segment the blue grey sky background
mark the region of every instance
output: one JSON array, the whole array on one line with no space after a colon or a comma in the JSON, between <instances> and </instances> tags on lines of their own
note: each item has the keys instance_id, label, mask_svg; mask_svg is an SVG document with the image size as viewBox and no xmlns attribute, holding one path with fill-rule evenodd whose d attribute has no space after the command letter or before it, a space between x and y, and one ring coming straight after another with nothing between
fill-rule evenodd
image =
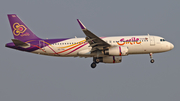
<instances>
[{"instance_id":1,"label":"blue grey sky background","mask_svg":"<svg viewBox=\"0 0 180 101\"><path fill-rule=\"evenodd\" d=\"M179 43L180 37L180 0L87 0L18 0L0 0L0 44L1 49L0 56L0 100L4 101L83 101L180 101L180 70L179 53L180 47ZM155 64L150 64L150 58L148 54L142 55L131 55L123 57L122 63L112 64L107 64L99 63L96 69L91 69L92 58L76 58L70 57L66 58L62 57L52 57L28 53L6 48L5 44L9 42L13 39L13 35L11 31L8 19L6 14L17 14L32 31L38 36L42 38L67 38L76 36L79 37L85 37L78 24L76 19L80 19L89 30L99 36L143 35L147 34L161 36L174 44L175 48L169 52L154 54Z\"/></svg>"}]
</instances>

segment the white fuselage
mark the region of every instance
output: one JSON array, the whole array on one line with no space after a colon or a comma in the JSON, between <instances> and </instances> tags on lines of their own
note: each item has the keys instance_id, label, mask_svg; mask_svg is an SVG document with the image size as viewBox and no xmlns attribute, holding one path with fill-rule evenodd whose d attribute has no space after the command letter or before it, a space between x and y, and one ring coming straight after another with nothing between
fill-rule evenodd
<instances>
[{"instance_id":1,"label":"white fuselage","mask_svg":"<svg viewBox=\"0 0 180 101\"><path fill-rule=\"evenodd\" d=\"M128 54L145 54L154 53L165 52L170 50L173 49L174 45L169 42L164 40L164 38L157 36L144 35L142 36L125 36L107 37L101 37L101 39L108 43L112 46L124 46L128 47ZM42 49L40 49L32 52L34 53L46 55L55 56L69 57L73 56L89 57L93 57L93 54L90 54L91 48L92 48L89 43L86 42L85 38L72 38L70 39L52 44L50 44ZM102 54L98 54L102 56L104 55Z\"/></svg>"}]
</instances>

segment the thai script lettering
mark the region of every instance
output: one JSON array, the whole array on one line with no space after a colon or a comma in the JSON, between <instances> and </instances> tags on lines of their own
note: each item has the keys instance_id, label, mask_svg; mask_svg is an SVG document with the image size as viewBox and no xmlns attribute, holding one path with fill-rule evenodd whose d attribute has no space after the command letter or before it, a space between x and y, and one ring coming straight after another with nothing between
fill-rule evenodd
<instances>
[{"instance_id":1,"label":"thai script lettering","mask_svg":"<svg viewBox=\"0 0 180 101\"><path fill-rule=\"evenodd\" d=\"M27 33L23 33L20 35L21 37L26 36L30 36L30 34L26 32Z\"/></svg>"}]
</instances>

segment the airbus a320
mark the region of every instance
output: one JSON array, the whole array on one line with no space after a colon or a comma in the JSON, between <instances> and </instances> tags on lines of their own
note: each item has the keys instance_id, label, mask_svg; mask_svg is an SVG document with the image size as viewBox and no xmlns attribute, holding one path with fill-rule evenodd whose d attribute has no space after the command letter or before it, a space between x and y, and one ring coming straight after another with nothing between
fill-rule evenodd
<instances>
[{"instance_id":1,"label":"airbus a320","mask_svg":"<svg viewBox=\"0 0 180 101\"><path fill-rule=\"evenodd\" d=\"M127 56L133 54L149 54L150 56L150 62L154 64L153 53L159 53L169 51L173 49L174 45L171 43L167 41L162 37L158 36L150 35L126 36L121 36L103 37L99 37L87 29L80 20L77 19L78 22L80 26L86 37L84 38L70 38L48 39L42 39L36 36L19 18L16 14L8 14L8 17L14 38L12 42L8 43L5 45L6 47L22 51L34 53L38 54L51 56L66 57L91 57L93 58L91 66L93 68L95 68L97 64L101 62L104 63L120 63L122 60L122 56Z\"/></svg>"}]
</instances>

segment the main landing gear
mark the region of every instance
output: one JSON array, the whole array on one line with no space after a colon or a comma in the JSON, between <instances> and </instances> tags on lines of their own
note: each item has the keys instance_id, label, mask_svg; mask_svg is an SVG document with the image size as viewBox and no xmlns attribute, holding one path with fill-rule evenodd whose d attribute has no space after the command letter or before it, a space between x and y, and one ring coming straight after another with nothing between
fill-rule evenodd
<instances>
[{"instance_id":1,"label":"main landing gear","mask_svg":"<svg viewBox=\"0 0 180 101\"><path fill-rule=\"evenodd\" d=\"M94 61L91 65L91 68L95 68L96 67L96 63Z\"/></svg>"},{"instance_id":2,"label":"main landing gear","mask_svg":"<svg viewBox=\"0 0 180 101\"><path fill-rule=\"evenodd\" d=\"M95 68L96 66L100 61L100 59L98 58L93 57L93 63L91 65L92 68Z\"/></svg>"},{"instance_id":3,"label":"main landing gear","mask_svg":"<svg viewBox=\"0 0 180 101\"><path fill-rule=\"evenodd\" d=\"M150 55L150 60L151 58L150 62L153 63L154 63L154 60L152 55L153 53L148 54Z\"/></svg>"}]
</instances>

